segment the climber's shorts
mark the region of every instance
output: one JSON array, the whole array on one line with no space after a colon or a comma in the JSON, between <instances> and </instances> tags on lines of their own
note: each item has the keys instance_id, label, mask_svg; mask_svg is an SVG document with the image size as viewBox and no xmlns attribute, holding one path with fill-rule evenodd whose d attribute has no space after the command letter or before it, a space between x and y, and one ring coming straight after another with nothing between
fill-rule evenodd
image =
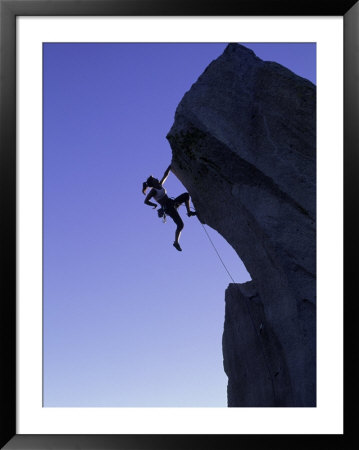
<instances>
[{"instance_id":1,"label":"climber's shorts","mask_svg":"<svg viewBox=\"0 0 359 450\"><path fill-rule=\"evenodd\" d=\"M166 215L167 215L172 218L175 223L179 228L183 228L184 224L177 210L180 205L185 202L190 198L189 194L186 192L173 199L167 198L164 207Z\"/></svg>"}]
</instances>

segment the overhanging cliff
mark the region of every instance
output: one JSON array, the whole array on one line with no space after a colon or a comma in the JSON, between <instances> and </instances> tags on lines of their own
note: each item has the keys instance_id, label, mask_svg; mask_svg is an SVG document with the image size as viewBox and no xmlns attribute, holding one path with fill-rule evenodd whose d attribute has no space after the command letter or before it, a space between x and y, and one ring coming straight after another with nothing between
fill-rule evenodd
<instances>
[{"instance_id":1,"label":"overhanging cliff","mask_svg":"<svg viewBox=\"0 0 359 450\"><path fill-rule=\"evenodd\" d=\"M244 263L252 278L251 282L243 284L230 284L226 291L226 304L223 340L224 367L228 377L228 406L315 406L316 400L316 119L316 90L313 84L276 63L262 61L250 50L238 44L230 44L219 58L212 62L182 99L176 111L174 123L167 137L173 150L172 170L190 193L200 221L214 228L230 243Z\"/></svg>"}]
</instances>

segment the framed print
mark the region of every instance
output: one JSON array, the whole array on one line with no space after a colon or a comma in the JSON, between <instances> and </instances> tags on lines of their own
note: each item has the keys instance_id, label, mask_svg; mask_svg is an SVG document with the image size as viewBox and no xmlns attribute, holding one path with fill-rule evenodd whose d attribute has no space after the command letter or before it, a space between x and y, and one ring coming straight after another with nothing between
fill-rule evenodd
<instances>
[{"instance_id":1,"label":"framed print","mask_svg":"<svg viewBox=\"0 0 359 450\"><path fill-rule=\"evenodd\" d=\"M247 2L208 4L203 2L125 1L1 1L1 170L3 210L2 332L3 366L1 444L6 448L224 448L297 445L343 447L353 430L353 419L344 414L344 355L346 367L345 409L354 400L348 395L355 370L353 328L354 304L345 302L347 340L344 353L344 284L355 278L343 270L343 211L354 211L358 104L358 69L356 44L359 8L355 0L333 4ZM355 218L347 213L345 251L347 259L355 247Z\"/></svg>"}]
</instances>

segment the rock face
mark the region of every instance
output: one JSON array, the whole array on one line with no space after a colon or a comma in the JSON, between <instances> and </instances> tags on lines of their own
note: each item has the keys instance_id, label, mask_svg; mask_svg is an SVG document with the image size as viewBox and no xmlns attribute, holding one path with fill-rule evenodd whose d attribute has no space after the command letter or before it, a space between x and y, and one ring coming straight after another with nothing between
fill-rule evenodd
<instances>
[{"instance_id":1,"label":"rock face","mask_svg":"<svg viewBox=\"0 0 359 450\"><path fill-rule=\"evenodd\" d=\"M200 221L214 228L230 243L244 263L253 280L244 284L231 284L227 287L223 341L224 368L228 378L228 406L316 406L316 118L316 90L313 84L276 63L262 61L250 50L238 44L230 44L219 58L212 62L182 99L176 111L174 123L167 137L173 152L172 169L190 193Z\"/></svg>"}]
</instances>

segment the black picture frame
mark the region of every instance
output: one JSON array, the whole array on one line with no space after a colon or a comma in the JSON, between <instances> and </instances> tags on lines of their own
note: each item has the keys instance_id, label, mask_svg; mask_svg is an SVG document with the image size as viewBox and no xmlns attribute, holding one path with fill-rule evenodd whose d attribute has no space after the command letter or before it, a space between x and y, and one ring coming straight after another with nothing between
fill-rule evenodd
<instances>
[{"instance_id":1,"label":"black picture frame","mask_svg":"<svg viewBox=\"0 0 359 450\"><path fill-rule=\"evenodd\" d=\"M339 0L332 2L317 0L301 0L297 2L278 0L239 0L235 1L171 0L0 0L0 156L0 193L2 217L1 252L2 256L0 318L1 373L2 377L0 403L2 411L0 445L7 449L137 449L232 448L287 448L288 444L304 448L313 448L323 444L328 448L346 448L353 435L356 418L354 400L358 360L355 346L356 338L354 321L357 316L354 283L356 266L353 252L356 250L358 223L355 212L357 200L355 193L359 154L357 150L359 127L359 3L355 0ZM16 435L16 20L16 16L61 16L274 16L342 16L344 20L344 231L344 286L347 294L353 292L352 298L345 301L345 348L344 435L89 435Z\"/></svg>"}]
</instances>

